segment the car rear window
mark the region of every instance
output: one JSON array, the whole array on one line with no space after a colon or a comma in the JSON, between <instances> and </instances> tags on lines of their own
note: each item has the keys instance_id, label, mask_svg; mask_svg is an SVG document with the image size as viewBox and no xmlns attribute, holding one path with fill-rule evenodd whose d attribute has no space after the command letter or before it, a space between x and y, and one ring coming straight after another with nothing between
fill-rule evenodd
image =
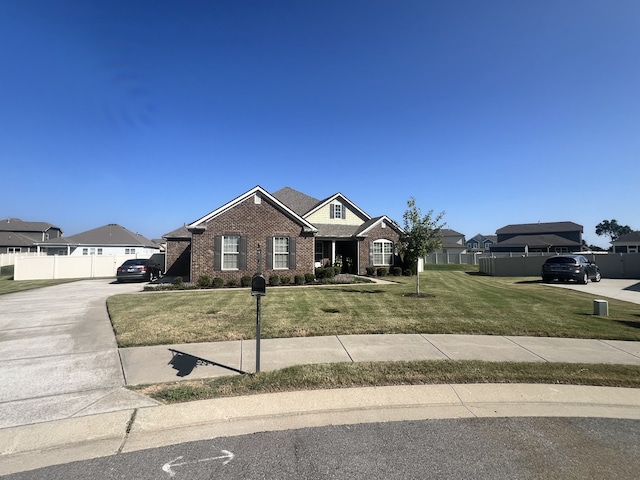
<instances>
[{"instance_id":1,"label":"car rear window","mask_svg":"<svg viewBox=\"0 0 640 480\"><path fill-rule=\"evenodd\" d=\"M138 265L146 265L147 261L146 259L131 259L133 260L128 260L124 262L123 266Z\"/></svg>"},{"instance_id":2,"label":"car rear window","mask_svg":"<svg viewBox=\"0 0 640 480\"><path fill-rule=\"evenodd\" d=\"M560 263L565 264L569 264L576 263L576 261L574 258L566 257L553 257L555 258L551 258L547 259L545 263L549 264L553 263L558 264Z\"/></svg>"}]
</instances>

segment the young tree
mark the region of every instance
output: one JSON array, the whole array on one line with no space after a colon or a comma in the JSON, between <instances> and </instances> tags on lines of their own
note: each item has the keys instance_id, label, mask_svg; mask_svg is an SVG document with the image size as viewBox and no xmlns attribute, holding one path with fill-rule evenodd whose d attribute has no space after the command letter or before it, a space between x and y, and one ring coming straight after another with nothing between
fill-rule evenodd
<instances>
[{"instance_id":1,"label":"young tree","mask_svg":"<svg viewBox=\"0 0 640 480\"><path fill-rule=\"evenodd\" d=\"M616 240L621 236L628 233L632 232L632 229L628 226L623 226L618 224L617 220L613 219L610 221L608 220L604 220L596 226L595 233L599 236L604 235L610 237L610 241L612 242Z\"/></svg>"},{"instance_id":2,"label":"young tree","mask_svg":"<svg viewBox=\"0 0 640 480\"><path fill-rule=\"evenodd\" d=\"M440 223L445 213L446 212L442 212L433 218L433 210L430 210L424 217L416 205L415 198L411 196L407 202L408 208L403 215L404 225L404 233L400 240L400 250L403 255L406 264L415 267L416 275L416 296L420 295L418 264L419 259L442 247L442 239L440 233L441 229L444 227L444 223Z\"/></svg>"}]
</instances>

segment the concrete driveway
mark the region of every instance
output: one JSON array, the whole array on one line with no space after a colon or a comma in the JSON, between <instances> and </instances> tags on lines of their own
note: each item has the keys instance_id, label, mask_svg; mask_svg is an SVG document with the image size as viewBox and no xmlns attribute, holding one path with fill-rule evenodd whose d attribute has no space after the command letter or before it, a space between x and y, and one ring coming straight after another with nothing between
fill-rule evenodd
<instances>
[{"instance_id":1,"label":"concrete driveway","mask_svg":"<svg viewBox=\"0 0 640 480\"><path fill-rule=\"evenodd\" d=\"M119 284L104 279L82 281L0 296L0 348L2 352L0 359L0 428L48 421L153 405L157 403L124 388L124 378L115 339L105 306L106 298L114 294L141 291L143 284Z\"/></svg>"},{"instance_id":2,"label":"concrete driveway","mask_svg":"<svg viewBox=\"0 0 640 480\"><path fill-rule=\"evenodd\" d=\"M636 279L602 279L599 283L590 282L584 285L572 282L563 283L557 282L545 284L551 286L570 289L592 294L597 298L602 297L640 304L640 280Z\"/></svg>"}]
</instances>

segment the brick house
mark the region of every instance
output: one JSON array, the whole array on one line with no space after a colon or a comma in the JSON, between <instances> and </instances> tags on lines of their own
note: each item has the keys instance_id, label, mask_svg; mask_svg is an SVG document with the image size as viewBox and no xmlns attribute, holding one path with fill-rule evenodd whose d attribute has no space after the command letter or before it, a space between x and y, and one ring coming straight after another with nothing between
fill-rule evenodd
<instances>
[{"instance_id":1,"label":"brick house","mask_svg":"<svg viewBox=\"0 0 640 480\"><path fill-rule=\"evenodd\" d=\"M318 200L288 187L271 194L261 187L257 186L195 221L163 236L166 241L167 274L186 277L196 281L201 275L239 281L241 277L253 275L258 269L258 247L261 254L261 270L267 278L273 274L294 278L297 274L313 273L316 266L340 264L344 272L364 275L367 266L390 267L400 263L395 248L403 229L385 216L372 218L340 192L322 200Z\"/></svg>"}]
</instances>

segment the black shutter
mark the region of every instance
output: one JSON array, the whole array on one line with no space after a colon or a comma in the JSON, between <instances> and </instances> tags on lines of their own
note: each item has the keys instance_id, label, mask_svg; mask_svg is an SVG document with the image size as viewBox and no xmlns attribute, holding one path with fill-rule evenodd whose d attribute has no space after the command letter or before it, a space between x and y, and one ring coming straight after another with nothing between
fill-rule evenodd
<instances>
[{"instance_id":1,"label":"black shutter","mask_svg":"<svg viewBox=\"0 0 640 480\"><path fill-rule=\"evenodd\" d=\"M335 218L335 206L334 204L330 204L330 217L331 219Z\"/></svg>"},{"instance_id":2,"label":"black shutter","mask_svg":"<svg viewBox=\"0 0 640 480\"><path fill-rule=\"evenodd\" d=\"M347 210L344 204L343 203L342 212L342 219L346 219L346 214Z\"/></svg>"},{"instance_id":3,"label":"black shutter","mask_svg":"<svg viewBox=\"0 0 640 480\"><path fill-rule=\"evenodd\" d=\"M246 236L241 236L239 240L239 270L247 270L247 250L248 244Z\"/></svg>"},{"instance_id":4,"label":"black shutter","mask_svg":"<svg viewBox=\"0 0 640 480\"><path fill-rule=\"evenodd\" d=\"M221 236L214 236L214 265L213 270L217 271L221 270L221 257L222 241Z\"/></svg>"},{"instance_id":5,"label":"black shutter","mask_svg":"<svg viewBox=\"0 0 640 480\"><path fill-rule=\"evenodd\" d=\"M296 237L289 237L289 245L288 268L291 269L295 269L297 265L296 262Z\"/></svg>"},{"instance_id":6,"label":"black shutter","mask_svg":"<svg viewBox=\"0 0 640 480\"><path fill-rule=\"evenodd\" d=\"M268 237L266 241L267 241L266 263L266 269L268 270L272 270L273 268L273 237Z\"/></svg>"},{"instance_id":7,"label":"black shutter","mask_svg":"<svg viewBox=\"0 0 640 480\"><path fill-rule=\"evenodd\" d=\"M369 263L372 267L374 264L374 242L370 242L369 257Z\"/></svg>"}]
</instances>

